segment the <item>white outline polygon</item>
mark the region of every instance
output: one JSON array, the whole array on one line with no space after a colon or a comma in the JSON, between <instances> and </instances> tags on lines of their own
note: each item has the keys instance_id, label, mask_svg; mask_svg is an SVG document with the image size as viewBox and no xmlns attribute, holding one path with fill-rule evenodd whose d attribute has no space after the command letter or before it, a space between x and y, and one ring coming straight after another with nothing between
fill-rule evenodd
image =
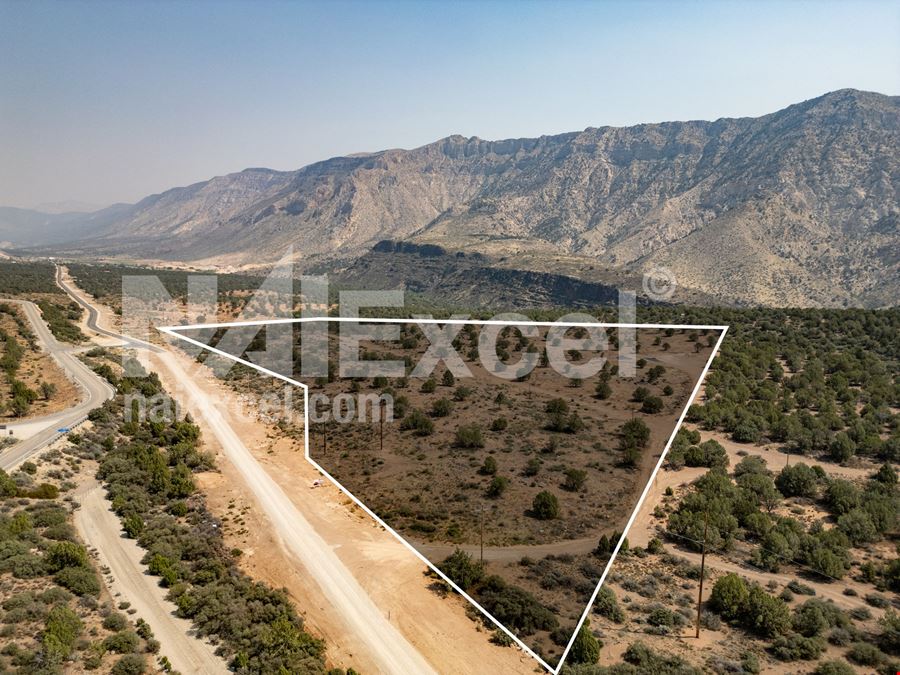
<instances>
[{"instance_id":1,"label":"white outline polygon","mask_svg":"<svg viewBox=\"0 0 900 675\"><path fill-rule=\"evenodd\" d=\"M554 675L558 675L582 626L587 618L599 592L639 511L692 404L730 326L724 325L576 322L455 319L340 317L303 317L294 318L212 323L159 327L159 331L303 389L304 398L304 455L307 460L364 511L395 537L434 572L465 598L528 654ZM311 457L309 445L309 387L305 384L179 333L181 331L258 326L277 324L318 322L316 321L358 323L449 324L557 326L607 328L712 330L721 332L651 475L620 537L556 667L550 666L526 644L495 618L413 546L332 476Z\"/></svg>"}]
</instances>

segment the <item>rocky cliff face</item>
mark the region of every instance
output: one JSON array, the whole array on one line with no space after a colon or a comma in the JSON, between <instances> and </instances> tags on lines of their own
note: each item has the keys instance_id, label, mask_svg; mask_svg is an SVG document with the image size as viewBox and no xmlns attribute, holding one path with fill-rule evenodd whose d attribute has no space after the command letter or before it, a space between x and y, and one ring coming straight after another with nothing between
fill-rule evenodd
<instances>
[{"instance_id":1,"label":"rocky cliff face","mask_svg":"<svg viewBox=\"0 0 900 675\"><path fill-rule=\"evenodd\" d=\"M273 260L290 244L301 262L318 264L358 258L381 240L405 241L497 257L520 256L533 269L552 272L558 258L632 272L659 265L672 269L680 284L728 301L793 305L892 304L900 294L900 198L900 98L843 89L760 118L661 123L624 128L590 128L581 132L530 139L491 141L453 136L415 150L397 150L329 160L292 172L250 170L147 198L84 244L88 250L184 260L255 263Z\"/></svg>"}]
</instances>

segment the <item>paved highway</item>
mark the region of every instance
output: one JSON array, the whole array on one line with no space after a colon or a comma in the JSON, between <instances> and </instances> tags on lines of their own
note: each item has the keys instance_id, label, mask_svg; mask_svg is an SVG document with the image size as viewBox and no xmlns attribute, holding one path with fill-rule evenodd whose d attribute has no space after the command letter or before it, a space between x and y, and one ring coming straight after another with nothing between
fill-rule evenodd
<instances>
[{"instance_id":1,"label":"paved highway","mask_svg":"<svg viewBox=\"0 0 900 675\"><path fill-rule=\"evenodd\" d=\"M42 430L21 441L0 454L0 468L8 472L14 469L20 464L38 453L60 436L59 428L70 428L84 421L91 410L99 407L113 396L114 390L108 382L91 371L76 355L80 348L58 342L44 321L38 307L32 302L20 300L4 299L4 301L19 304L23 309L26 317L31 325L41 348L52 356L67 375L77 383L81 389L83 397L80 403L59 413L27 422L31 424L37 421L45 424Z\"/></svg>"},{"instance_id":2,"label":"paved highway","mask_svg":"<svg viewBox=\"0 0 900 675\"><path fill-rule=\"evenodd\" d=\"M96 333L122 341L124 346L135 348L141 348L158 353L163 350L159 347L147 342L112 332L101 327L98 322L99 318L99 311L84 298L82 294L67 284L63 278L63 267L56 265L56 284L88 313L87 324L88 328Z\"/></svg>"}]
</instances>

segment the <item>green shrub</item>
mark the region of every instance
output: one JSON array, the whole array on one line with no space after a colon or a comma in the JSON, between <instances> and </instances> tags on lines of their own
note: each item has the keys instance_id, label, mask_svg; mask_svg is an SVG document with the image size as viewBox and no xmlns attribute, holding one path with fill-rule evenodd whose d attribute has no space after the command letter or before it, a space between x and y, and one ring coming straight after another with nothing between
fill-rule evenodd
<instances>
[{"instance_id":1,"label":"green shrub","mask_svg":"<svg viewBox=\"0 0 900 675\"><path fill-rule=\"evenodd\" d=\"M74 647L75 641L82 631L82 623L80 619L72 610L65 606L56 606L51 609L46 621L45 629L42 635L42 644L51 662L59 663L69 655Z\"/></svg>"},{"instance_id":2,"label":"green shrub","mask_svg":"<svg viewBox=\"0 0 900 675\"><path fill-rule=\"evenodd\" d=\"M843 661L835 660L831 660L820 663L813 672L813 675L855 675L856 672L850 665Z\"/></svg>"},{"instance_id":3,"label":"green shrub","mask_svg":"<svg viewBox=\"0 0 900 675\"><path fill-rule=\"evenodd\" d=\"M814 660L818 658L825 649L825 641L819 637L805 637L796 633L778 636L772 644L772 653L781 661Z\"/></svg>"},{"instance_id":4,"label":"green shrub","mask_svg":"<svg viewBox=\"0 0 900 675\"><path fill-rule=\"evenodd\" d=\"M473 560L472 556L460 549L456 549L455 552L438 565L438 569L454 582L461 588L465 590L470 589L481 581L484 577L484 569L480 564Z\"/></svg>"},{"instance_id":5,"label":"green shrub","mask_svg":"<svg viewBox=\"0 0 900 675\"><path fill-rule=\"evenodd\" d=\"M479 473L483 475L495 475L498 469L498 465L496 460L492 455L488 455L485 459L482 465L479 469Z\"/></svg>"},{"instance_id":6,"label":"green shrub","mask_svg":"<svg viewBox=\"0 0 900 675\"><path fill-rule=\"evenodd\" d=\"M78 596L99 596L101 588L94 570L87 568L69 567L61 570L54 575L54 581Z\"/></svg>"},{"instance_id":7,"label":"green shrub","mask_svg":"<svg viewBox=\"0 0 900 675\"><path fill-rule=\"evenodd\" d=\"M123 630L107 637L104 641L104 646L110 651L121 654L126 654L135 652L139 646L140 640L137 634L130 630Z\"/></svg>"},{"instance_id":8,"label":"green shrub","mask_svg":"<svg viewBox=\"0 0 900 675\"><path fill-rule=\"evenodd\" d=\"M58 571L70 567L84 567L88 566L88 557L87 552L83 546L74 542L66 541L53 543L48 550L46 557L47 566L52 571Z\"/></svg>"},{"instance_id":9,"label":"green shrub","mask_svg":"<svg viewBox=\"0 0 900 675\"><path fill-rule=\"evenodd\" d=\"M123 630L127 627L128 623L126 619L123 615L116 612L112 612L104 618L102 624L105 629L114 632L118 632Z\"/></svg>"},{"instance_id":10,"label":"green shrub","mask_svg":"<svg viewBox=\"0 0 900 675\"><path fill-rule=\"evenodd\" d=\"M476 595L484 608L499 621L508 627L516 630L525 635L530 635L539 630L552 630L558 627L558 622L554 613L539 602L533 595L521 588L508 584L501 577L491 576L486 578Z\"/></svg>"},{"instance_id":11,"label":"green shrub","mask_svg":"<svg viewBox=\"0 0 900 675\"><path fill-rule=\"evenodd\" d=\"M590 624L589 620L585 620L573 642L569 653L568 662L575 664L593 664L598 661L602 644L593 634L590 630Z\"/></svg>"},{"instance_id":12,"label":"green shrub","mask_svg":"<svg viewBox=\"0 0 900 675\"><path fill-rule=\"evenodd\" d=\"M714 585L709 601L710 608L720 614L727 620L733 620L739 617L744 608L749 596L749 590L743 579L733 572L719 578Z\"/></svg>"},{"instance_id":13,"label":"green shrub","mask_svg":"<svg viewBox=\"0 0 900 675\"><path fill-rule=\"evenodd\" d=\"M510 482L508 478L503 476L494 476L488 486L486 493L487 497L494 499L500 498L507 489Z\"/></svg>"},{"instance_id":14,"label":"green shrub","mask_svg":"<svg viewBox=\"0 0 900 675\"><path fill-rule=\"evenodd\" d=\"M535 517L541 520L548 520L558 518L560 514L560 509L557 497L548 491L545 490L537 494L534 498L532 504L532 512Z\"/></svg>"},{"instance_id":15,"label":"green shrub","mask_svg":"<svg viewBox=\"0 0 900 675\"><path fill-rule=\"evenodd\" d=\"M412 430L416 436L427 436L433 433L434 429L434 425L431 419L420 410L415 409L405 416L400 426L401 430Z\"/></svg>"},{"instance_id":16,"label":"green shrub","mask_svg":"<svg viewBox=\"0 0 900 675\"><path fill-rule=\"evenodd\" d=\"M463 448L480 448L484 446L484 442L481 430L477 425L467 425L457 429L455 437L455 446Z\"/></svg>"},{"instance_id":17,"label":"green shrub","mask_svg":"<svg viewBox=\"0 0 900 675\"><path fill-rule=\"evenodd\" d=\"M618 603L615 594L613 590L604 585L599 590L593 607L593 611L606 618L616 623L623 623L625 619L624 613Z\"/></svg>"},{"instance_id":18,"label":"green shrub","mask_svg":"<svg viewBox=\"0 0 900 675\"><path fill-rule=\"evenodd\" d=\"M142 655L130 653L123 656L114 664L111 670L111 675L140 675L146 672L147 666L145 658Z\"/></svg>"},{"instance_id":19,"label":"green shrub","mask_svg":"<svg viewBox=\"0 0 900 675\"><path fill-rule=\"evenodd\" d=\"M574 492L580 491L585 485L587 477L587 472L583 470L572 468L565 470L565 479L563 483L564 489Z\"/></svg>"},{"instance_id":20,"label":"green shrub","mask_svg":"<svg viewBox=\"0 0 900 675\"><path fill-rule=\"evenodd\" d=\"M435 417L447 417L452 412L452 405L449 399L445 398L440 398L432 403L432 415Z\"/></svg>"},{"instance_id":21,"label":"green shrub","mask_svg":"<svg viewBox=\"0 0 900 675\"><path fill-rule=\"evenodd\" d=\"M778 475L775 482L779 492L786 497L799 497L814 498L818 491L818 473L804 463L798 463L784 468Z\"/></svg>"},{"instance_id":22,"label":"green shrub","mask_svg":"<svg viewBox=\"0 0 900 675\"><path fill-rule=\"evenodd\" d=\"M860 642L853 645L847 653L847 658L858 665L874 667L879 665L886 660L885 655L874 645L864 642Z\"/></svg>"}]
</instances>

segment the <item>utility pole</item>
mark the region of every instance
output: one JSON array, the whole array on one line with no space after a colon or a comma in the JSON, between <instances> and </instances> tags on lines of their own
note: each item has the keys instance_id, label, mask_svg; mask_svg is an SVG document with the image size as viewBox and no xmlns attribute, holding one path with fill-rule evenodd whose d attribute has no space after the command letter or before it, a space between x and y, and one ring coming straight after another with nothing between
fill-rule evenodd
<instances>
[{"instance_id":1,"label":"utility pole","mask_svg":"<svg viewBox=\"0 0 900 675\"><path fill-rule=\"evenodd\" d=\"M704 531L702 547L700 575L697 610L696 632L695 636L698 640L700 636L701 609L702 603L703 585L705 573L705 562L707 538L709 516L708 505L705 512L704 525Z\"/></svg>"},{"instance_id":2,"label":"utility pole","mask_svg":"<svg viewBox=\"0 0 900 675\"><path fill-rule=\"evenodd\" d=\"M383 399L379 399L379 422L380 430L379 434L380 438L380 453L383 454L383 434L384 428L385 406L386 401L382 398Z\"/></svg>"},{"instance_id":3,"label":"utility pole","mask_svg":"<svg viewBox=\"0 0 900 675\"><path fill-rule=\"evenodd\" d=\"M323 444L323 457L327 451L327 428L326 423L322 422Z\"/></svg>"},{"instance_id":4,"label":"utility pole","mask_svg":"<svg viewBox=\"0 0 900 675\"><path fill-rule=\"evenodd\" d=\"M484 547L483 543L484 535L484 507L483 502L480 506L480 563L483 568L484 562Z\"/></svg>"}]
</instances>

